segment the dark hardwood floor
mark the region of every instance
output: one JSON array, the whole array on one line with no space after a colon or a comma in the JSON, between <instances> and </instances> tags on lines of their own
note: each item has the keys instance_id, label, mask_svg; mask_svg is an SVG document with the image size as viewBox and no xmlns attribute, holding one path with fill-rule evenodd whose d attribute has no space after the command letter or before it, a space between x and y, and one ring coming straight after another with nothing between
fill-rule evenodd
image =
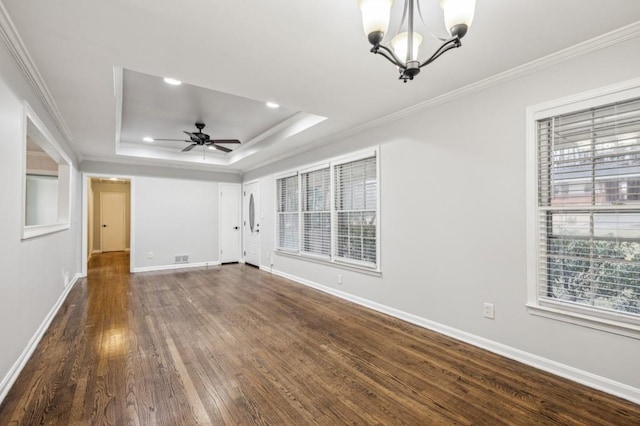
<instances>
[{"instance_id":1,"label":"dark hardwood floor","mask_svg":"<svg viewBox=\"0 0 640 426\"><path fill-rule=\"evenodd\" d=\"M240 265L129 275L126 253L109 253L92 258L88 279L78 282L0 408L0 425L74 424L155 425L231 424L421 424L516 424L640 425L639 406L316 291L252 268Z\"/></svg>"}]
</instances>

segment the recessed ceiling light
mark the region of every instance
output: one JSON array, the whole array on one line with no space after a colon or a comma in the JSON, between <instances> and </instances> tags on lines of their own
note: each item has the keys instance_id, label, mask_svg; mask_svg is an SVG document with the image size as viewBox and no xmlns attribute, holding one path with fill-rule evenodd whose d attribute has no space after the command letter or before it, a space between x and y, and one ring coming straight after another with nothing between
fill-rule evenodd
<instances>
[{"instance_id":1,"label":"recessed ceiling light","mask_svg":"<svg viewBox=\"0 0 640 426\"><path fill-rule=\"evenodd\" d=\"M144 137L143 140L143 141L148 142L152 142L155 140L151 137L147 136L148 137Z\"/></svg>"},{"instance_id":2,"label":"recessed ceiling light","mask_svg":"<svg viewBox=\"0 0 640 426\"><path fill-rule=\"evenodd\" d=\"M171 85L179 85L183 83L179 80L167 77L165 77L164 80L167 83Z\"/></svg>"},{"instance_id":3,"label":"recessed ceiling light","mask_svg":"<svg viewBox=\"0 0 640 426\"><path fill-rule=\"evenodd\" d=\"M266 106L270 108L279 108L280 105L274 102L266 102Z\"/></svg>"}]
</instances>

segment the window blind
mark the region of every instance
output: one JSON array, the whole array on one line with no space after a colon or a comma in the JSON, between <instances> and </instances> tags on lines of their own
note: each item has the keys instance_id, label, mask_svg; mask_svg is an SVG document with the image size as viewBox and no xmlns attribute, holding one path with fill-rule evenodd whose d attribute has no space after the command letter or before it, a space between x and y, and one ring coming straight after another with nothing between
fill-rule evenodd
<instances>
[{"instance_id":1,"label":"window blind","mask_svg":"<svg viewBox=\"0 0 640 426\"><path fill-rule=\"evenodd\" d=\"M588 308L604 314L622 314L640 317L640 98L544 119L537 122L538 155L539 269L538 297L541 302L561 302L565 305Z\"/></svg>"},{"instance_id":2,"label":"window blind","mask_svg":"<svg viewBox=\"0 0 640 426\"><path fill-rule=\"evenodd\" d=\"M331 255L331 219L330 196L330 169L328 167L301 174L302 216L302 252L317 255L328 257Z\"/></svg>"},{"instance_id":3,"label":"window blind","mask_svg":"<svg viewBox=\"0 0 640 426\"><path fill-rule=\"evenodd\" d=\"M289 251L298 251L299 247L299 206L298 183L298 175L281 178L276 180L277 204L277 248Z\"/></svg>"},{"instance_id":4,"label":"window blind","mask_svg":"<svg viewBox=\"0 0 640 426\"><path fill-rule=\"evenodd\" d=\"M368 265L377 265L377 170L375 157L369 157L363 159L336 165L334 169L335 177L335 255L343 260L354 261Z\"/></svg>"}]
</instances>

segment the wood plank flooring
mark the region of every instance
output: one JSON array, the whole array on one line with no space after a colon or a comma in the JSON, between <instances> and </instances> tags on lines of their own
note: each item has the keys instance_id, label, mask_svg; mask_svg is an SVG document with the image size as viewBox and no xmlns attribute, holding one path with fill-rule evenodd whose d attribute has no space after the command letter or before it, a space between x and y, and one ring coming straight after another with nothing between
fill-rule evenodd
<instances>
[{"instance_id":1,"label":"wood plank flooring","mask_svg":"<svg viewBox=\"0 0 640 426\"><path fill-rule=\"evenodd\" d=\"M73 424L145 425L268 424L390 424L427 425L431 424L542 425L556 424L605 425L640 425L640 406L633 404L291 282L244 265L237 265L129 275L126 253L108 253L93 258L88 278L76 285L0 408L0 425Z\"/></svg>"}]
</instances>

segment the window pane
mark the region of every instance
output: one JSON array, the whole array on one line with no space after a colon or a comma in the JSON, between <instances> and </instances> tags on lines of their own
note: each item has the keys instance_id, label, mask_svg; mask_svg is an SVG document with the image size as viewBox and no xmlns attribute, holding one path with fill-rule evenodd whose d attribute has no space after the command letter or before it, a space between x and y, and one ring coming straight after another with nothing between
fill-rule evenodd
<instances>
[{"instance_id":1,"label":"window pane","mask_svg":"<svg viewBox=\"0 0 640 426\"><path fill-rule=\"evenodd\" d=\"M583 240L557 240L550 243L547 271L549 283L547 292L544 296L587 306L640 314L640 244L636 242L597 241L591 242Z\"/></svg>"},{"instance_id":2,"label":"window pane","mask_svg":"<svg viewBox=\"0 0 640 426\"><path fill-rule=\"evenodd\" d=\"M298 175L287 177L276 180L277 213L278 217L277 224L277 247L283 249L294 251L298 251L299 237L299 217L298 208L299 204L298 191Z\"/></svg>"},{"instance_id":3,"label":"window pane","mask_svg":"<svg viewBox=\"0 0 640 426\"><path fill-rule=\"evenodd\" d=\"M539 181L541 189L541 204L546 205L592 205L635 204L640 203L640 100L628 102L541 120L538 124L539 154Z\"/></svg>"},{"instance_id":4,"label":"window pane","mask_svg":"<svg viewBox=\"0 0 640 426\"><path fill-rule=\"evenodd\" d=\"M594 236L603 238L628 239L633 239L640 240L640 213L596 213L594 216Z\"/></svg>"},{"instance_id":5,"label":"window pane","mask_svg":"<svg viewBox=\"0 0 640 426\"><path fill-rule=\"evenodd\" d=\"M278 215L278 247L283 249L298 250L299 230L298 213L284 213Z\"/></svg>"},{"instance_id":6,"label":"window pane","mask_svg":"<svg viewBox=\"0 0 640 426\"><path fill-rule=\"evenodd\" d=\"M585 213L556 213L552 215L552 233L556 236L576 236L589 237L591 220L590 215Z\"/></svg>"},{"instance_id":7,"label":"window pane","mask_svg":"<svg viewBox=\"0 0 640 426\"><path fill-rule=\"evenodd\" d=\"M339 212L337 215L337 256L375 264L377 259L376 230L376 215L375 211L367 211L365 212Z\"/></svg>"},{"instance_id":8,"label":"window pane","mask_svg":"<svg viewBox=\"0 0 640 426\"><path fill-rule=\"evenodd\" d=\"M330 211L330 201L329 197L330 179L329 168L327 168L308 173L301 174L302 182L302 192L303 196L302 203L302 211Z\"/></svg>"},{"instance_id":9,"label":"window pane","mask_svg":"<svg viewBox=\"0 0 640 426\"><path fill-rule=\"evenodd\" d=\"M303 220L302 229L302 251L306 253L325 256L330 256L331 252L331 224L330 201L330 169L329 167L301 174Z\"/></svg>"},{"instance_id":10,"label":"window pane","mask_svg":"<svg viewBox=\"0 0 640 426\"><path fill-rule=\"evenodd\" d=\"M375 265L377 261L377 235L376 226L377 194L378 188L376 158L372 157L339 165L335 168L335 176L336 192L335 196L336 220L336 256L343 258Z\"/></svg>"},{"instance_id":11,"label":"window pane","mask_svg":"<svg viewBox=\"0 0 640 426\"><path fill-rule=\"evenodd\" d=\"M331 245L330 212L324 213L304 213L303 234L303 251L309 253L321 254L322 255L329 256L331 251Z\"/></svg>"}]
</instances>

